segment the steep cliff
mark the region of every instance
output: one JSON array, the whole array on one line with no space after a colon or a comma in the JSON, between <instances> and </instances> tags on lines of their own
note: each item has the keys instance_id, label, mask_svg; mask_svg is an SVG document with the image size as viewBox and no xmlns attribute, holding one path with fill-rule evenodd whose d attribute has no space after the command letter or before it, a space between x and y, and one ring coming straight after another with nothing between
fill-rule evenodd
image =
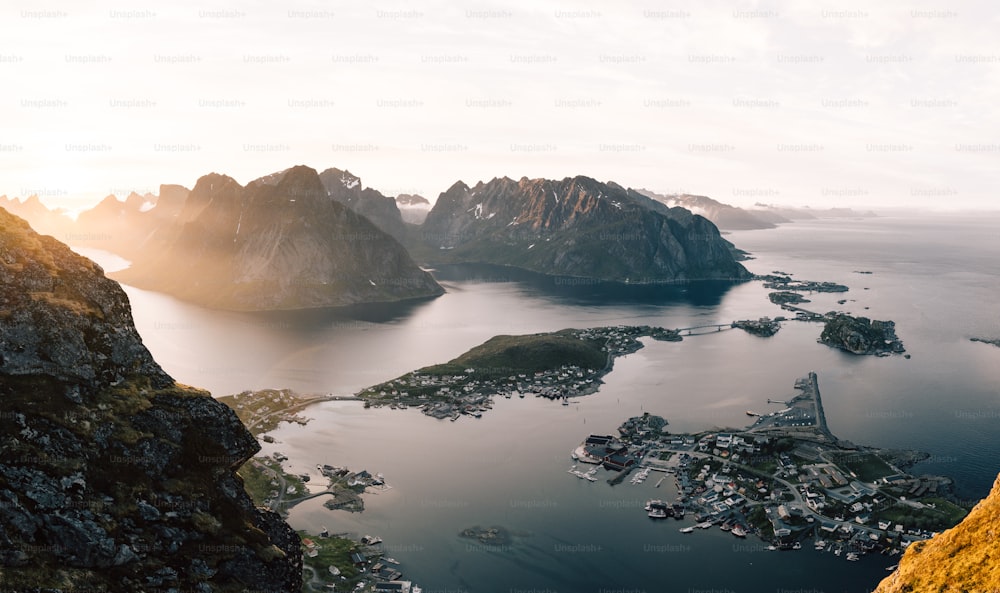
<instances>
[{"instance_id":1,"label":"steep cliff","mask_svg":"<svg viewBox=\"0 0 1000 593\"><path fill-rule=\"evenodd\" d=\"M135 330L126 294L94 264L51 237L36 234L25 221L0 209L0 588L6 591L295 591L301 586L301 554L297 535L275 515L255 508L235 470L260 448L232 411L201 391L177 385L155 362Z\"/></svg>"},{"instance_id":2,"label":"steep cliff","mask_svg":"<svg viewBox=\"0 0 1000 593\"><path fill-rule=\"evenodd\" d=\"M584 277L624 282L669 282L708 279L744 280L750 275L733 257L730 244L722 239L714 224L681 208L671 208L629 189L580 176L559 181L540 179L494 179L471 188L460 181L441 194L421 228L421 238L430 248L425 256L433 262L473 262L509 265L547 274Z\"/></svg>"},{"instance_id":3,"label":"steep cliff","mask_svg":"<svg viewBox=\"0 0 1000 593\"><path fill-rule=\"evenodd\" d=\"M160 291L211 307L236 310L285 310L339 306L365 302L384 302L441 295L443 291L430 275L417 267L401 244L363 217L330 198L315 170L301 165L254 181L243 187L230 177L213 173L200 178L178 214L174 235L161 238L164 248L143 250L130 268L114 274L115 278L138 287Z\"/></svg>"},{"instance_id":4,"label":"steep cliff","mask_svg":"<svg viewBox=\"0 0 1000 593\"><path fill-rule=\"evenodd\" d=\"M330 167L318 175L329 197L368 219L380 229L402 242L406 236L405 225L400 211L395 200L371 188L363 188L360 178L345 170Z\"/></svg>"},{"instance_id":5,"label":"steep cliff","mask_svg":"<svg viewBox=\"0 0 1000 593\"><path fill-rule=\"evenodd\" d=\"M978 504L960 524L926 541L911 544L903 556L896 570L880 583L875 593L914 593L927 591L984 593L1000 591L1000 548L997 544L997 535L1000 530L1000 476L990 494Z\"/></svg>"}]
</instances>

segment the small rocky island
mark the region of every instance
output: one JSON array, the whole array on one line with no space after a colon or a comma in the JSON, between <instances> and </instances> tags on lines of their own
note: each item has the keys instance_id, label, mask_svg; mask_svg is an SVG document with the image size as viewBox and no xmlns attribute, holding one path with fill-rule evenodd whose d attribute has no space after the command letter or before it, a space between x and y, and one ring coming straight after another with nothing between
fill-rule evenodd
<instances>
[{"instance_id":1,"label":"small rocky island","mask_svg":"<svg viewBox=\"0 0 1000 593\"><path fill-rule=\"evenodd\" d=\"M845 314L833 314L828 316L819 341L827 345L855 354L870 354L880 356L886 356L905 352L905 348L895 333L895 323L891 321L872 320L865 317L855 317Z\"/></svg>"},{"instance_id":2,"label":"small rocky island","mask_svg":"<svg viewBox=\"0 0 1000 593\"><path fill-rule=\"evenodd\" d=\"M504 546L509 545L512 541L512 534L506 529L500 526L496 526L485 528L478 526L467 528L458 533L461 538L472 539L484 544L499 546Z\"/></svg>"},{"instance_id":3,"label":"small rocky island","mask_svg":"<svg viewBox=\"0 0 1000 593\"><path fill-rule=\"evenodd\" d=\"M1000 338L996 339L991 339L979 337L973 337L969 340L973 342L978 342L995 346L1000 348Z\"/></svg>"},{"instance_id":4,"label":"small rocky island","mask_svg":"<svg viewBox=\"0 0 1000 593\"><path fill-rule=\"evenodd\" d=\"M769 293L768 297L771 302L778 305L807 303L812 302L797 292L787 291L778 291Z\"/></svg>"},{"instance_id":5,"label":"small rocky island","mask_svg":"<svg viewBox=\"0 0 1000 593\"><path fill-rule=\"evenodd\" d=\"M769 289L783 291L822 292L833 293L842 292L846 292L850 289L846 285L825 281L816 281L794 280L790 275L783 273L777 273L769 275L760 275L755 277L756 280L760 280L764 282L764 287Z\"/></svg>"}]
</instances>

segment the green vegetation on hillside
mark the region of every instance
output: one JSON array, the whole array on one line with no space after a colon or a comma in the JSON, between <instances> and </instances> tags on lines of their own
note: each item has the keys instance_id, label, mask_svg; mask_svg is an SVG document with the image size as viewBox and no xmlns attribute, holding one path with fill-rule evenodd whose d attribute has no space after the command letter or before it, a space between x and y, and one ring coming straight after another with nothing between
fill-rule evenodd
<instances>
[{"instance_id":1,"label":"green vegetation on hillside","mask_svg":"<svg viewBox=\"0 0 1000 593\"><path fill-rule=\"evenodd\" d=\"M531 373L559 368L564 365L584 368L601 369L607 364L608 354L602 350L603 343L597 340L580 339L574 335L574 330L565 330L551 333L515 336L504 335L496 336L447 363L426 367L416 372L434 376L462 374L468 369L474 369L469 375L479 378L494 378L519 373Z\"/></svg>"}]
</instances>

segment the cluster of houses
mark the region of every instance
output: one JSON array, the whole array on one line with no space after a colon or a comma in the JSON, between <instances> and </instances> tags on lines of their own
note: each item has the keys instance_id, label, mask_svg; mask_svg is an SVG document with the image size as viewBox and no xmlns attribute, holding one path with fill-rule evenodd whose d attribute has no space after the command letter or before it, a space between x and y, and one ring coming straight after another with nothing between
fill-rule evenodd
<instances>
[{"instance_id":1,"label":"cluster of houses","mask_svg":"<svg viewBox=\"0 0 1000 593\"><path fill-rule=\"evenodd\" d=\"M610 435L597 435L591 434L573 453L575 458L582 462L600 465L611 471L621 471L635 466L642 453L630 452L627 444L617 438Z\"/></svg>"},{"instance_id":2,"label":"cluster of houses","mask_svg":"<svg viewBox=\"0 0 1000 593\"><path fill-rule=\"evenodd\" d=\"M747 463L752 460L753 456L760 453L763 446L770 442L770 437L759 435L741 435L722 432L718 433L710 433L699 440L697 446L698 451L712 454L735 463Z\"/></svg>"},{"instance_id":3,"label":"cluster of houses","mask_svg":"<svg viewBox=\"0 0 1000 593\"><path fill-rule=\"evenodd\" d=\"M381 552L374 550L371 546L381 543L381 539L365 536L361 541L365 545L350 552L350 563L362 573L363 579L357 583L356 590L363 590L379 592L417 593L421 590L410 581L401 580L402 573L388 563L399 563L394 560L384 558ZM304 537L301 541L307 563L320 555L323 544L309 537ZM341 569L330 564L324 574L328 572L330 578L335 581L346 581L347 577L343 575ZM317 539L324 540L330 537L329 533L324 529ZM313 566L319 575L321 567ZM326 586L331 589L335 586L331 583Z\"/></svg>"}]
</instances>

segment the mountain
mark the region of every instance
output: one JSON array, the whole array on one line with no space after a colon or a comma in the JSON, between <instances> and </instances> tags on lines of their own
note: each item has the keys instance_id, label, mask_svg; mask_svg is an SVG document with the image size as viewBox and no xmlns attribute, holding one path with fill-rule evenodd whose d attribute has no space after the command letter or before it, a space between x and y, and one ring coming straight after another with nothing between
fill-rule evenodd
<instances>
[{"instance_id":1,"label":"mountain","mask_svg":"<svg viewBox=\"0 0 1000 593\"><path fill-rule=\"evenodd\" d=\"M150 222L153 217L145 215L156 203L155 196L144 197L132 192L123 203L113 195L109 195L91 209L80 212L77 217L73 232L66 237L72 244L102 249L117 253L127 258L131 258L150 232Z\"/></svg>"},{"instance_id":2,"label":"mountain","mask_svg":"<svg viewBox=\"0 0 1000 593\"><path fill-rule=\"evenodd\" d=\"M996 543L996 535L1000 527L1000 477L998 477L989 495L979 503L960 524L925 541L911 544L901 559L896 570L879 584L874 593L894 593L936 591L954 591L987 592L1000 590L1000 551Z\"/></svg>"},{"instance_id":3,"label":"mountain","mask_svg":"<svg viewBox=\"0 0 1000 593\"><path fill-rule=\"evenodd\" d=\"M842 207L822 209L816 209L808 207L796 207L773 205L761 203L756 203L751 211L758 217L763 217L767 216L778 217L788 220L808 220L820 218L871 218L879 216L871 210L863 211L857 211L851 208Z\"/></svg>"},{"instance_id":4,"label":"mountain","mask_svg":"<svg viewBox=\"0 0 1000 593\"><path fill-rule=\"evenodd\" d=\"M213 173L200 178L175 216L176 224L159 230L155 248L146 248L134 258L131 268L114 273L114 278L137 287L164 292L209 307L244 311L306 309L439 296L444 291L429 274L418 267L398 241L330 196L315 170L302 165L255 180L244 187L228 176Z\"/></svg>"},{"instance_id":5,"label":"mountain","mask_svg":"<svg viewBox=\"0 0 1000 593\"><path fill-rule=\"evenodd\" d=\"M583 176L560 180L496 178L471 188L460 181L440 195L421 228L421 237L428 247L426 258L439 262L469 262L507 265L551 275L581 277L622 282L652 283L710 279L744 280L751 275L735 260L729 243L722 239L716 226L706 219L679 208L670 208L641 194L612 183L602 183Z\"/></svg>"},{"instance_id":6,"label":"mountain","mask_svg":"<svg viewBox=\"0 0 1000 593\"><path fill-rule=\"evenodd\" d=\"M15 215L30 221L33 227L42 233L57 236L65 236L73 231L73 220L61 210L51 210L43 204L37 195L32 195L25 199L9 198L5 195L0 197L0 207Z\"/></svg>"},{"instance_id":7,"label":"mountain","mask_svg":"<svg viewBox=\"0 0 1000 593\"><path fill-rule=\"evenodd\" d=\"M25 221L0 208L0 489L0 573L5 591L234 591L258 590L291 591L300 589L302 565L299 538L277 515L255 507L235 470L260 449L258 444L230 409L211 398L206 392L176 384L153 359L135 330L127 295L96 266L52 237L36 234Z\"/></svg>"},{"instance_id":8,"label":"mountain","mask_svg":"<svg viewBox=\"0 0 1000 593\"><path fill-rule=\"evenodd\" d=\"M429 209L431 206L430 202L425 198L417 194L399 194L395 199L398 206L425 207Z\"/></svg>"},{"instance_id":9,"label":"mountain","mask_svg":"<svg viewBox=\"0 0 1000 593\"><path fill-rule=\"evenodd\" d=\"M762 216L755 211L751 211L720 202L705 196L682 194L662 195L640 188L637 192L672 207L681 207L710 220L721 230L745 230L774 228L777 223L790 221L784 217L768 215Z\"/></svg>"},{"instance_id":10,"label":"mountain","mask_svg":"<svg viewBox=\"0 0 1000 593\"><path fill-rule=\"evenodd\" d=\"M318 175L329 197L368 219L380 229L403 242L406 233L403 218L394 199L383 195L379 192L370 188L363 188L359 177L355 176L348 171L330 167Z\"/></svg>"},{"instance_id":11,"label":"mountain","mask_svg":"<svg viewBox=\"0 0 1000 593\"><path fill-rule=\"evenodd\" d=\"M402 217L403 221L409 224L418 225L422 224L425 220L431 208L430 202L425 198L416 194L401 194L396 196L395 201Z\"/></svg>"}]
</instances>

